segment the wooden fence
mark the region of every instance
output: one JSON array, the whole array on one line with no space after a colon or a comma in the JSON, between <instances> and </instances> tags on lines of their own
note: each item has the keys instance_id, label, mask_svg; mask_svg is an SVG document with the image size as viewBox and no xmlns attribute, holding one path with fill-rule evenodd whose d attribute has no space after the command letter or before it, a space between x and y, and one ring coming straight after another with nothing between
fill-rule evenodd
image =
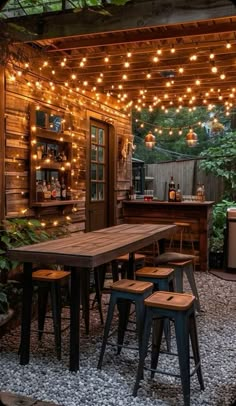
<instances>
[{"instance_id":1,"label":"wooden fence","mask_svg":"<svg viewBox=\"0 0 236 406\"><path fill-rule=\"evenodd\" d=\"M212 175L207 175L204 171L199 168L200 160L181 160L168 162L164 162L156 164L149 164L145 165L145 174L148 178L148 188L154 190L154 196L155 196L162 200L167 200L168 190L168 184L171 176L174 176L175 185L179 184L183 195L195 195L196 193L197 183L199 182L205 186L206 200L217 202L221 200L224 189L223 179ZM149 179L153 178L153 180Z\"/></svg>"}]
</instances>

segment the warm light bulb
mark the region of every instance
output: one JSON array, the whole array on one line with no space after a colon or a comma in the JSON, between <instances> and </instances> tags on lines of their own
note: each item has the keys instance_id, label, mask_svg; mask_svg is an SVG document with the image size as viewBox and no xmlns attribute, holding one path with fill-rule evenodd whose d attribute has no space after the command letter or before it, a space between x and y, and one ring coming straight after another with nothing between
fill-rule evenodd
<instances>
[{"instance_id":1,"label":"warm light bulb","mask_svg":"<svg viewBox=\"0 0 236 406\"><path fill-rule=\"evenodd\" d=\"M216 66L212 66L211 70L213 74L214 73L217 73L217 67Z\"/></svg>"}]
</instances>

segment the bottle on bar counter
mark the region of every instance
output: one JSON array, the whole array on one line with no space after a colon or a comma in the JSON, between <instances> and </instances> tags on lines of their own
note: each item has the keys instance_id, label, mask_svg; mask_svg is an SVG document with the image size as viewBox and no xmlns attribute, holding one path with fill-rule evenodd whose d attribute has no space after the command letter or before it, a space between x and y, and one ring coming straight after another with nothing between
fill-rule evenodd
<instances>
[{"instance_id":1,"label":"bottle on bar counter","mask_svg":"<svg viewBox=\"0 0 236 406\"><path fill-rule=\"evenodd\" d=\"M168 201L171 202L175 202L176 198L176 192L175 183L172 175L169 183L168 196Z\"/></svg>"},{"instance_id":2,"label":"bottle on bar counter","mask_svg":"<svg viewBox=\"0 0 236 406\"><path fill-rule=\"evenodd\" d=\"M182 193L180 187L180 186L178 183L177 186L175 200L177 202L181 202L182 200Z\"/></svg>"}]
</instances>

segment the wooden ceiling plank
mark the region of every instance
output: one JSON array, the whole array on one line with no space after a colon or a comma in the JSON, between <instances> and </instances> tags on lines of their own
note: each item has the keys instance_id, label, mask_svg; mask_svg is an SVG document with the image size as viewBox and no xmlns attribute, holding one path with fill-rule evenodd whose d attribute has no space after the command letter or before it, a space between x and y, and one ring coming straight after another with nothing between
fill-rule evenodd
<instances>
[{"instance_id":1,"label":"wooden ceiling plank","mask_svg":"<svg viewBox=\"0 0 236 406\"><path fill-rule=\"evenodd\" d=\"M123 32L116 35L98 36L91 38L88 37L84 38L79 38L71 40L67 40L56 42L56 47L46 49L48 53L58 52L68 50L81 49L91 47L104 47L122 44L129 44L150 41L156 42L163 39L168 40L174 39L177 37L194 37L197 44L197 38L202 35L210 35L220 33L230 33L236 31L236 22L235 20L231 23L225 23L212 26L205 25L200 28L192 27L181 30L175 27L169 27L168 31L160 33L158 29L154 31L141 30L137 32L127 32L125 36Z\"/></svg>"}]
</instances>

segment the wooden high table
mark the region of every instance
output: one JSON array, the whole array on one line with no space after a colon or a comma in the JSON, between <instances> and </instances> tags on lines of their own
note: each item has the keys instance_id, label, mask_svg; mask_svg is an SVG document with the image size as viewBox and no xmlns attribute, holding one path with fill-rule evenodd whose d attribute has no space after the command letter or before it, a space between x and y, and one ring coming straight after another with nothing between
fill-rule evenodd
<instances>
[{"instance_id":1,"label":"wooden high table","mask_svg":"<svg viewBox=\"0 0 236 406\"><path fill-rule=\"evenodd\" d=\"M55 264L69 266L71 270L71 291L70 314L70 361L69 366L71 371L76 371L79 369L80 321L80 283L83 278L89 280L90 271L96 267L114 260L119 256L130 253L129 270L129 277L132 278L134 265L133 257L135 252L156 241L168 237L175 227L174 225L142 224L123 224L92 232L86 233L76 233L71 236L59 239L13 249L9 250L9 255L10 259L23 262L24 266L22 319L21 330L21 341L20 364L24 365L29 363L30 353L30 332L32 297L32 279L33 263Z\"/></svg>"}]
</instances>

